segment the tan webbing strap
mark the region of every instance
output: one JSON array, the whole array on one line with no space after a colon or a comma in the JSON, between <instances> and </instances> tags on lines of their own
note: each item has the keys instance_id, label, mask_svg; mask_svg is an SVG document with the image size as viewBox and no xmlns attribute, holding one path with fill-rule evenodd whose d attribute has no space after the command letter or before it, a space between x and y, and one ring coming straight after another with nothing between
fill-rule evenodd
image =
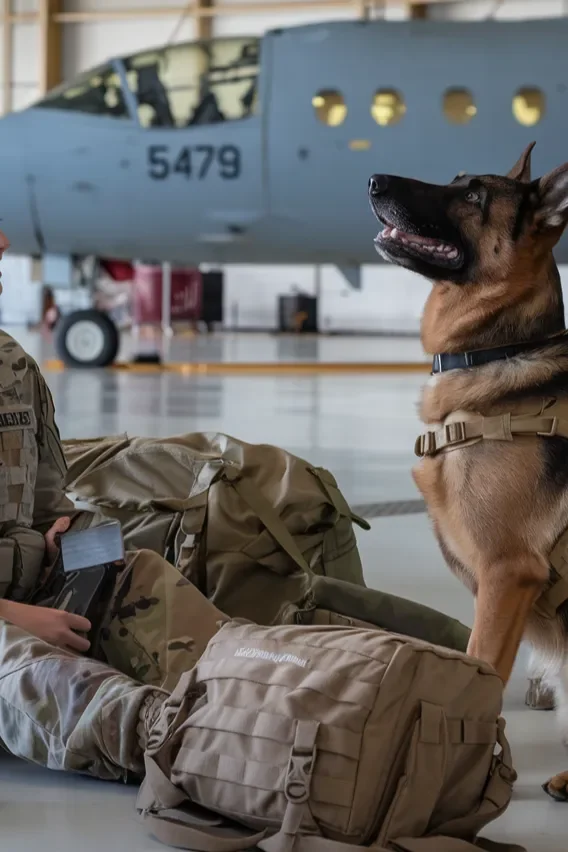
<instances>
[{"instance_id":1,"label":"tan webbing strap","mask_svg":"<svg viewBox=\"0 0 568 852\"><path fill-rule=\"evenodd\" d=\"M287 804L281 829L278 833L258 844L266 852L293 852L303 822L311 818L308 801L310 796L310 790L313 770L316 758L316 744L319 722L298 719L294 743L292 747L284 788Z\"/></svg>"},{"instance_id":2,"label":"tan webbing strap","mask_svg":"<svg viewBox=\"0 0 568 852\"><path fill-rule=\"evenodd\" d=\"M561 437L568 438L568 420L555 417L513 416L505 414L500 416L486 417L478 417L470 420L450 422L434 430L429 431L419 436L415 445L415 454L419 457L432 456L443 450L457 447L474 439L510 441L516 436L531 435L541 437Z\"/></svg>"},{"instance_id":3,"label":"tan webbing strap","mask_svg":"<svg viewBox=\"0 0 568 852\"><path fill-rule=\"evenodd\" d=\"M453 745L461 744L478 745L488 745L495 744L498 740L498 725L494 722L488 722L465 720L457 720L447 719L448 736L449 742Z\"/></svg>"},{"instance_id":4,"label":"tan webbing strap","mask_svg":"<svg viewBox=\"0 0 568 852\"><path fill-rule=\"evenodd\" d=\"M269 532L282 548L305 573L312 574L311 569L286 526L276 513L270 504L264 497L258 488L250 482L244 479L230 479L226 479L256 514Z\"/></svg>"},{"instance_id":5,"label":"tan webbing strap","mask_svg":"<svg viewBox=\"0 0 568 852\"><path fill-rule=\"evenodd\" d=\"M211 727L217 730L228 731L246 736L263 738L283 744L289 744L295 736L295 720L275 713L253 709L249 710L230 706L220 706L214 703L203 707L199 714L199 725L206 729ZM321 747L336 754L350 757L358 751L361 734L331 725L327 725L320 730ZM460 738L455 742L462 742Z\"/></svg>"},{"instance_id":6,"label":"tan webbing strap","mask_svg":"<svg viewBox=\"0 0 568 852\"><path fill-rule=\"evenodd\" d=\"M144 811L158 807L158 809L167 809L174 808L186 801L187 797L183 790L179 789L167 778L153 758L146 754L144 758L145 766L145 777L144 782L140 789L137 801L137 808Z\"/></svg>"},{"instance_id":7,"label":"tan webbing strap","mask_svg":"<svg viewBox=\"0 0 568 852\"><path fill-rule=\"evenodd\" d=\"M196 852L243 852L256 846L266 835L266 831L247 835L230 836L215 834L213 829L207 830L193 827L188 823L158 814L144 813L141 815L145 826L158 840L165 844L178 848L192 850Z\"/></svg>"},{"instance_id":8,"label":"tan webbing strap","mask_svg":"<svg viewBox=\"0 0 568 852\"><path fill-rule=\"evenodd\" d=\"M428 778L428 781L417 800L412 802L406 823L411 834L421 836L425 834L446 780L449 742L447 719L443 707L423 700L420 704L420 718L418 731L414 735L410 746L406 771L409 776Z\"/></svg>"},{"instance_id":9,"label":"tan webbing strap","mask_svg":"<svg viewBox=\"0 0 568 852\"><path fill-rule=\"evenodd\" d=\"M146 754L145 759L146 776L138 796L136 806L147 829L161 842L180 848L190 849L196 852L240 852L255 846L266 834L266 830L249 836L239 833L235 836L230 836L222 825L222 820L214 814L208 824L202 819L196 819L192 825L192 814L184 812L185 820L178 820L161 813L185 804L188 800L186 794L169 780L154 760Z\"/></svg>"}]
</instances>

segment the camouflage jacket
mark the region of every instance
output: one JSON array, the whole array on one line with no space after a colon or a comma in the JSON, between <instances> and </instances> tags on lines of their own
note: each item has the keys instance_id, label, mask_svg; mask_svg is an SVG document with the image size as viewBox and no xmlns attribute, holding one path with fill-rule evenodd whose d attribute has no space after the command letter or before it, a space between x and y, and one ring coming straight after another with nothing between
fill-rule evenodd
<instances>
[{"instance_id":1,"label":"camouflage jacket","mask_svg":"<svg viewBox=\"0 0 568 852\"><path fill-rule=\"evenodd\" d=\"M36 363L13 338L0 329L0 596L22 601L29 598L39 578L44 561L45 549L44 534L59 516L75 514L73 503L66 497L63 484L67 468L54 415L54 407L52 397Z\"/></svg>"}]
</instances>

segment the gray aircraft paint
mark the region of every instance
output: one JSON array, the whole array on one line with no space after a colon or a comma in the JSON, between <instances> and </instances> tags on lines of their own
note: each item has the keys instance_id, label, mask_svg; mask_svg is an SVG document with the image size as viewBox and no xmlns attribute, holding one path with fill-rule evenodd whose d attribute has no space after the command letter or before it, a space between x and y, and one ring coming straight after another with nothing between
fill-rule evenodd
<instances>
[{"instance_id":1,"label":"gray aircraft paint","mask_svg":"<svg viewBox=\"0 0 568 852\"><path fill-rule=\"evenodd\" d=\"M367 202L367 180L373 172L397 173L435 182L449 182L461 170L473 173L506 173L529 141L538 141L533 160L536 175L568 160L568 72L565 61L568 19L518 22L334 22L268 32L260 41L259 106L257 114L238 120L191 127L145 128L139 125L133 93L122 92L131 111L129 120L35 106L0 120L0 214L15 251L24 254L65 254L184 263L329 263L345 266L381 262L372 247L376 227ZM531 128L518 123L511 110L512 98L521 86L539 87L547 97L543 120ZM379 88L396 89L404 97L407 112L397 125L379 127L369 111L374 94ZM443 93L452 86L470 89L478 112L468 125L450 125L442 110ZM349 111L343 124L331 127L317 120L311 99L321 88L341 91ZM203 157L190 176L183 169L186 148ZM557 260L568 261L567 239L557 249ZM125 80L123 59L115 59L113 67ZM200 178L199 171L210 155L212 160Z\"/></svg>"}]
</instances>

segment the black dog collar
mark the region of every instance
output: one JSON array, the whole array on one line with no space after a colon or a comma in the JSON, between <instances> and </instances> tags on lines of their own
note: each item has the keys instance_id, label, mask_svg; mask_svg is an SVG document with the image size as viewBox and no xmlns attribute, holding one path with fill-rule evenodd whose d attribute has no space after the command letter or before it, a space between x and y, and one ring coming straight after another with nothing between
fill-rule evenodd
<instances>
[{"instance_id":1,"label":"black dog collar","mask_svg":"<svg viewBox=\"0 0 568 852\"><path fill-rule=\"evenodd\" d=\"M432 374L437 374L456 369L461 369L481 366L495 361L506 360L519 355L557 344L568 334L566 330L558 335L542 340L509 345L487 349L461 353L445 353L433 355Z\"/></svg>"}]
</instances>

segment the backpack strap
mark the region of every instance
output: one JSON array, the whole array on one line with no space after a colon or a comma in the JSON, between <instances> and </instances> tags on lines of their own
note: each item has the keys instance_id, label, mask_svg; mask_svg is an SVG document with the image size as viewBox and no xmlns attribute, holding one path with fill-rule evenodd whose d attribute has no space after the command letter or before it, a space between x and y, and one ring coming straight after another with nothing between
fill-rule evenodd
<instances>
[{"instance_id":1,"label":"backpack strap","mask_svg":"<svg viewBox=\"0 0 568 852\"><path fill-rule=\"evenodd\" d=\"M231 835L226 827L226 822L215 814L199 809L199 816L192 812L185 793L170 781L152 757L146 754L145 759L146 776L138 795L137 809L144 824L151 834L163 843L178 848L195 850L193 852L239 852L252 848L265 837L266 831L253 834L236 833ZM184 819L177 819L164 813L183 805ZM207 819L201 814L207 814Z\"/></svg>"},{"instance_id":2,"label":"backpack strap","mask_svg":"<svg viewBox=\"0 0 568 852\"><path fill-rule=\"evenodd\" d=\"M245 835L231 836L226 833L222 834L215 833L213 828L207 829L194 827L188 822L160 815L145 813L142 817L144 823L152 835L161 842L176 848L192 850L196 852L243 852L256 846L266 835L265 831L258 833ZM190 814L187 820L191 820Z\"/></svg>"},{"instance_id":3,"label":"backpack strap","mask_svg":"<svg viewBox=\"0 0 568 852\"><path fill-rule=\"evenodd\" d=\"M257 486L242 478L233 479L226 477L225 479L237 492L256 514L268 531L281 547L299 567L303 571L308 574L313 574L311 569L286 526Z\"/></svg>"}]
</instances>

